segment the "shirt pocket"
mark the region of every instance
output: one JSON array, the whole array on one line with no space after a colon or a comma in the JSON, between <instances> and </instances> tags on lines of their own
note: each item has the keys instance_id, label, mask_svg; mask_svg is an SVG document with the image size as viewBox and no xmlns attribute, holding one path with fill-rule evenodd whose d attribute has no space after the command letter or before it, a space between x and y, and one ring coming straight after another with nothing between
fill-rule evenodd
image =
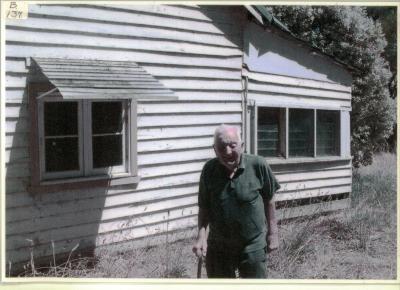
<instances>
[{"instance_id":1,"label":"shirt pocket","mask_svg":"<svg viewBox=\"0 0 400 290\"><path fill-rule=\"evenodd\" d=\"M259 195L261 190L261 186L258 182L254 181L248 181L250 182L245 182L236 188L236 193L237 199L239 203L246 203L251 202L257 199Z\"/></svg>"}]
</instances>

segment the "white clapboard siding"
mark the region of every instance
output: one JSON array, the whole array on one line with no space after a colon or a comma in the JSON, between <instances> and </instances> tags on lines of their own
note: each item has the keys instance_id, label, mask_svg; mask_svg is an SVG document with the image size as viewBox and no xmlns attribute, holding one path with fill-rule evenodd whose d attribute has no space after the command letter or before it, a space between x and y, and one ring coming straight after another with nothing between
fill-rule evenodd
<instances>
[{"instance_id":1,"label":"white clapboard siding","mask_svg":"<svg viewBox=\"0 0 400 290\"><path fill-rule=\"evenodd\" d=\"M7 194L11 194L18 193L26 191L26 186L27 186L29 182L29 178L11 178L6 175L5 188Z\"/></svg>"},{"instance_id":2,"label":"white clapboard siding","mask_svg":"<svg viewBox=\"0 0 400 290\"><path fill-rule=\"evenodd\" d=\"M237 70L221 68L215 68L197 67L197 68L181 66L177 67L173 67L152 65L148 65L144 64L143 67L146 71L156 77L165 77L188 78L196 78L219 79L224 79L241 80L241 71Z\"/></svg>"},{"instance_id":3,"label":"white clapboard siding","mask_svg":"<svg viewBox=\"0 0 400 290\"><path fill-rule=\"evenodd\" d=\"M127 25L137 25L151 27L159 27L165 29L205 33L210 34L235 36L239 34L239 32L233 24L231 19L231 23L215 25L213 22L198 21L194 19L186 19L157 15L149 15L132 11L108 11L107 7L81 7L77 8L59 5L31 5L29 8L29 14L38 14L45 17L46 15L57 16L61 18L73 18L81 20L93 20L103 22L109 22Z\"/></svg>"},{"instance_id":4,"label":"white clapboard siding","mask_svg":"<svg viewBox=\"0 0 400 290\"><path fill-rule=\"evenodd\" d=\"M201 57L194 55L167 54L158 52L136 51L132 51L128 50L123 53L117 53L118 49L110 49L95 47L93 47L89 54L84 56L87 59L105 59L115 61L123 61L128 59L138 63L163 63L171 65L185 65L205 67L213 66L213 67L237 69L241 66L241 57L219 57L213 56L205 57ZM21 41L17 41L6 44L6 55L14 57L37 57L60 58L66 58L77 59L82 58L82 49L88 48L85 46L78 46L73 47L69 46L58 46L47 44L46 45L34 46L27 42Z\"/></svg>"},{"instance_id":5,"label":"white clapboard siding","mask_svg":"<svg viewBox=\"0 0 400 290\"><path fill-rule=\"evenodd\" d=\"M27 207L35 203L40 204L45 208L50 208L44 213L48 215L60 214L73 212L78 209L82 210L94 208L99 204L103 207L113 207L127 204L151 202L153 200L196 193L198 190L198 184L191 184L178 186L172 189L168 188L162 188L139 190L134 191L130 188L111 188L106 192L102 189L95 188L87 191L76 191L47 193L40 196L34 196L26 192L14 193L7 193L6 207L9 208ZM55 204L56 210L52 212L53 204Z\"/></svg>"},{"instance_id":6,"label":"white clapboard siding","mask_svg":"<svg viewBox=\"0 0 400 290\"><path fill-rule=\"evenodd\" d=\"M98 224L92 224L82 224L71 227L54 228L54 229L39 232L41 234L35 233L25 233L21 235L9 236L7 239L7 249L13 249L27 246L27 242L26 239L30 239L35 236L34 240L38 240L42 243L47 243L52 240L56 241L60 241L67 240L71 237L84 237L88 235L98 235ZM132 231L139 230L140 232L140 227L131 229ZM185 206L185 204L178 204L181 208ZM115 231L120 231L120 229L112 229ZM179 220L185 220L185 215L184 217ZM193 202L192 204L187 206L193 206Z\"/></svg>"},{"instance_id":7,"label":"white clapboard siding","mask_svg":"<svg viewBox=\"0 0 400 290\"><path fill-rule=\"evenodd\" d=\"M159 114L192 113L209 113L213 112L217 113L226 112L232 112L241 113L241 103L237 102L236 103L228 102L170 102L161 102L163 103L153 101L148 103L139 103L137 110L137 114Z\"/></svg>"},{"instance_id":8,"label":"white clapboard siding","mask_svg":"<svg viewBox=\"0 0 400 290\"><path fill-rule=\"evenodd\" d=\"M210 148L194 150L184 150L173 152L159 152L142 154L138 156L138 162L139 166L142 165L158 164L169 163L173 163L187 161L202 160L213 157L214 153L213 149L210 146Z\"/></svg>"},{"instance_id":9,"label":"white clapboard siding","mask_svg":"<svg viewBox=\"0 0 400 290\"><path fill-rule=\"evenodd\" d=\"M107 5L106 7L108 8L125 10L129 11L142 12L149 14L154 14L162 16L171 16L181 18L195 19L207 22L230 22L233 14L238 17L243 17L243 14L237 14L235 8L238 9L242 8L239 6L232 7L214 6L213 9L209 9L205 6L195 7L191 6L187 6L155 5L151 6L139 5ZM96 5L89 5L92 7L96 7ZM214 16L210 18L208 15Z\"/></svg>"},{"instance_id":10,"label":"white clapboard siding","mask_svg":"<svg viewBox=\"0 0 400 290\"><path fill-rule=\"evenodd\" d=\"M29 146L29 137L28 133L15 133L11 134L7 134L5 137L5 148L7 149L14 148L25 147Z\"/></svg>"},{"instance_id":11,"label":"white clapboard siding","mask_svg":"<svg viewBox=\"0 0 400 290\"><path fill-rule=\"evenodd\" d=\"M305 191L305 190L318 188L329 187L340 185L345 185L343 184L350 185L351 183L351 175L350 177L334 178L329 178L321 180L310 180L291 182L282 183L281 186L280 192L297 191Z\"/></svg>"},{"instance_id":12,"label":"white clapboard siding","mask_svg":"<svg viewBox=\"0 0 400 290\"><path fill-rule=\"evenodd\" d=\"M51 204L35 208L28 207L26 208L17 208L7 214L7 225L17 225L22 222L33 222L38 219L42 220L45 219L49 221L54 217L54 222L49 222L46 228L56 228L63 225L55 222L65 223L63 219L70 219L80 215L83 218L77 223L86 223L91 221L84 218L90 217L93 221L97 219L97 222L114 219L122 219L151 213L156 211L165 210L187 204L197 204L197 193L189 193L175 196L171 194L175 191L171 190L170 198L154 198L147 201L135 204L125 203L116 207L104 207L104 197L90 200L91 199L79 201L79 208L76 202L68 202ZM24 232L28 232L31 230L27 227Z\"/></svg>"},{"instance_id":13,"label":"white clapboard siding","mask_svg":"<svg viewBox=\"0 0 400 290\"><path fill-rule=\"evenodd\" d=\"M183 31L202 32L202 33L222 35L226 34L233 35L239 33L233 29L232 22L223 26L224 30L220 29L221 25L216 26L213 22L198 21L191 19L185 19L152 15L148 15L141 13L136 13L133 11L116 11L112 12L103 7L91 8L93 7L79 7L79 9L71 7L56 5L30 5L29 9L29 13L64 17L72 17L87 20L94 20L102 22L108 22L119 23L127 25L139 25L153 27L160 27L164 29L170 29Z\"/></svg>"},{"instance_id":14,"label":"white clapboard siding","mask_svg":"<svg viewBox=\"0 0 400 290\"><path fill-rule=\"evenodd\" d=\"M6 104L5 113L5 117L8 118L14 118L25 117L25 118L29 117L28 113L28 109L26 104L14 103L7 102Z\"/></svg>"},{"instance_id":15,"label":"white clapboard siding","mask_svg":"<svg viewBox=\"0 0 400 290\"><path fill-rule=\"evenodd\" d=\"M164 66L155 64L151 65L147 64L148 65L144 64L143 67L147 72L156 77L181 78L199 78L214 79L237 80L241 80L241 71L238 69L214 68L212 67L192 67L183 65L179 66ZM26 58L11 59L7 58L6 61L6 74L23 75L27 76L29 69L26 65ZM61 73L64 75L66 73Z\"/></svg>"},{"instance_id":16,"label":"white clapboard siding","mask_svg":"<svg viewBox=\"0 0 400 290\"><path fill-rule=\"evenodd\" d=\"M157 116L139 115L137 119L138 119L137 127L140 129L152 127L186 126L190 126L214 124L228 123L236 124L241 122L241 113L229 113L225 114L219 113L220 114L213 113L215 114L183 115L161 115ZM17 133L29 132L30 124L28 118L6 118L6 133L19 132ZM190 130L188 127L186 130Z\"/></svg>"},{"instance_id":17,"label":"white clapboard siding","mask_svg":"<svg viewBox=\"0 0 400 290\"><path fill-rule=\"evenodd\" d=\"M196 126L196 125L188 127L181 127L159 128L139 128L137 135L139 140L150 140L165 139L181 137L195 137L209 135L213 135L216 127L220 122L208 125Z\"/></svg>"},{"instance_id":18,"label":"white clapboard siding","mask_svg":"<svg viewBox=\"0 0 400 290\"><path fill-rule=\"evenodd\" d=\"M152 127L163 126L161 127L175 126L192 125L207 124L230 123L241 123L241 114L234 114L230 113L226 114L218 113L220 114L213 114L191 115L163 115L155 116L139 115L137 119L138 119L138 128Z\"/></svg>"},{"instance_id":19,"label":"white clapboard siding","mask_svg":"<svg viewBox=\"0 0 400 290\"><path fill-rule=\"evenodd\" d=\"M186 90L184 91L179 90L175 91L175 93L181 101L182 100L204 100L204 101L208 100L213 101L217 100L226 101L241 101L241 92L235 91L221 91L223 90L217 91L215 90L211 91L200 91Z\"/></svg>"},{"instance_id":20,"label":"white clapboard siding","mask_svg":"<svg viewBox=\"0 0 400 290\"><path fill-rule=\"evenodd\" d=\"M26 63L24 58L8 58L6 55L6 60L5 65L6 73L26 73L27 71Z\"/></svg>"},{"instance_id":21,"label":"white clapboard siding","mask_svg":"<svg viewBox=\"0 0 400 290\"><path fill-rule=\"evenodd\" d=\"M85 211L89 209L93 209L94 206L98 205L102 208L119 205L132 202L140 202L144 203L151 202L155 199L173 197L175 190L178 197L179 193L186 194L197 193L197 186L192 186L186 189L179 189L179 188L159 190L141 193L141 192L123 194L119 194L112 197L97 194L96 199L92 197L82 196L80 201L77 206L78 197L73 195L74 199L63 201L50 194L41 196L41 204L45 212L41 214L38 213L40 217L47 216L51 216L70 212ZM324 188L329 187L351 184L351 176L339 175L336 178L334 177L316 180L314 179L309 180L310 176L305 176L303 181L282 182L278 175L278 179L282 186L277 195L280 197L289 191L301 197L303 192L313 189L313 194L325 195L322 192L326 192L331 195L330 191L324 191ZM20 219L35 217L34 211L30 212L30 209L23 208L19 209L15 209L12 216L9 216L10 220L14 216L15 218ZM13 199L14 204L7 204L7 206L17 205L21 201L20 207L23 201L28 202L31 198L26 195L23 199L20 195L16 195L17 197ZM198 171L195 175L198 177L201 171ZM322 189L320 192L315 191L316 188ZM68 196L64 194L64 198Z\"/></svg>"},{"instance_id":22,"label":"white clapboard siding","mask_svg":"<svg viewBox=\"0 0 400 290\"><path fill-rule=\"evenodd\" d=\"M56 242L54 244L54 251L56 254L63 253L69 253L77 244L81 250L82 248L112 244L130 241L153 235L165 234L167 228L169 232L178 230L182 231L189 228L193 228L197 222L197 216L192 216L184 219L172 220L168 222L154 224L136 229L132 229L124 231L98 235L97 233L87 232L85 236ZM24 238L21 238L20 244L24 246L16 250L9 250L6 259L9 260L12 258L12 262L24 261L30 254L30 242ZM43 257L52 255L53 251L51 242L45 243L40 240L36 239L38 246L35 246L33 252L35 257ZM34 238L31 234L28 238ZM7 240L8 245L11 242ZM173 236L171 233L171 239Z\"/></svg>"},{"instance_id":23,"label":"white clapboard siding","mask_svg":"<svg viewBox=\"0 0 400 290\"><path fill-rule=\"evenodd\" d=\"M307 180L314 180L339 177L347 176L351 176L351 168L342 168L344 169L324 170L320 170L301 172L293 172L284 174L276 173L275 175L278 181L281 182L293 182Z\"/></svg>"},{"instance_id":24,"label":"white clapboard siding","mask_svg":"<svg viewBox=\"0 0 400 290\"><path fill-rule=\"evenodd\" d=\"M163 222L167 220L180 219L190 216L196 215L198 212L198 206L181 206L176 209L167 210L148 215L138 217L134 216L123 220L113 221L105 221L100 224L96 224L84 225L85 230L89 227L98 228L98 234L103 234L114 231L119 230L117 231L133 228L137 228L145 226L151 224ZM78 219L72 221L71 225L76 225L78 220ZM96 222L96 220L93 221Z\"/></svg>"},{"instance_id":25,"label":"white clapboard siding","mask_svg":"<svg viewBox=\"0 0 400 290\"><path fill-rule=\"evenodd\" d=\"M6 180L8 180L10 178L15 178L26 177L30 176L30 172L29 167L25 164L27 163L11 163L6 166L5 171Z\"/></svg>"},{"instance_id":26,"label":"white clapboard siding","mask_svg":"<svg viewBox=\"0 0 400 290\"><path fill-rule=\"evenodd\" d=\"M254 82L254 80L260 83L271 84L286 86L292 86L300 88L307 88L327 90L342 92L351 93L351 86L347 86L336 83L331 82L314 80L301 78L271 74L263 73L248 72L244 74L250 78L250 82Z\"/></svg>"},{"instance_id":27,"label":"white clapboard siding","mask_svg":"<svg viewBox=\"0 0 400 290\"><path fill-rule=\"evenodd\" d=\"M190 90L190 89L197 90L221 90L240 91L241 93L242 87L241 82L234 80L212 80L214 79L206 80L194 80L186 79L188 80L180 79L168 79L158 78L159 81L167 87L173 90L177 90L181 89Z\"/></svg>"},{"instance_id":28,"label":"white clapboard siding","mask_svg":"<svg viewBox=\"0 0 400 290\"><path fill-rule=\"evenodd\" d=\"M84 46L88 48L99 48L125 50L142 51L150 51L166 53L177 53L202 56L202 55L235 57L243 55L239 48L222 47L211 47L205 44L181 43L176 43L178 42L156 39L152 40L144 39L130 39L105 36L80 35L76 34L72 37L67 33L54 32L14 30L9 28L6 37L6 42L21 42L35 44L46 44L61 46L73 46L75 45Z\"/></svg>"},{"instance_id":29,"label":"white clapboard siding","mask_svg":"<svg viewBox=\"0 0 400 290\"><path fill-rule=\"evenodd\" d=\"M105 233L109 231L115 231L115 229L122 230L128 228L145 226L149 224L161 222L168 220L181 218L187 216L192 216L198 214L198 207L196 204L195 206L181 207L177 209L167 210L153 214L144 216L134 217L130 219L122 221L116 221L104 222L99 225L98 233Z\"/></svg>"},{"instance_id":30,"label":"white clapboard siding","mask_svg":"<svg viewBox=\"0 0 400 290\"><path fill-rule=\"evenodd\" d=\"M29 132L29 130L30 124L28 119L26 118L6 118L5 127L5 133L11 133L16 132L21 133L25 133Z\"/></svg>"},{"instance_id":31,"label":"white clapboard siding","mask_svg":"<svg viewBox=\"0 0 400 290\"><path fill-rule=\"evenodd\" d=\"M29 155L28 148L24 147L26 148L18 148L6 149L5 152L5 163L9 163L14 162L19 163L24 162L28 166L27 162L30 160L28 159Z\"/></svg>"},{"instance_id":32,"label":"white clapboard siding","mask_svg":"<svg viewBox=\"0 0 400 290\"><path fill-rule=\"evenodd\" d=\"M350 107L351 102L346 100L335 100L324 98L311 97L299 96L292 96L281 94L273 94L269 92L265 92L265 93L249 91L248 96L249 99L255 100L256 103L261 106L266 105L266 106L297 107L309 108L320 107L327 107L340 109L342 107Z\"/></svg>"},{"instance_id":33,"label":"white clapboard siding","mask_svg":"<svg viewBox=\"0 0 400 290\"><path fill-rule=\"evenodd\" d=\"M157 177L141 181L138 185L137 190L149 190L157 188L169 187L164 189L165 191L169 190L173 191L173 187L178 186L193 184L197 184L200 176L200 172L196 173L187 173L178 175ZM42 212L39 206L42 203L38 199L35 207L25 207L21 208L17 207L7 212L8 221L14 221L38 217L44 214L50 210ZM86 190L78 191L73 192L78 196L82 193L83 196L86 191L91 195L96 191L99 195L102 190L104 196L104 191L109 191L109 189L98 189L95 191ZM63 195L70 194L74 194L69 192L62 192ZM76 202L79 203L79 197L76 197ZM31 211L30 213L27 211Z\"/></svg>"},{"instance_id":34,"label":"white clapboard siding","mask_svg":"<svg viewBox=\"0 0 400 290\"><path fill-rule=\"evenodd\" d=\"M68 212L61 215L48 215L39 217L32 220L23 220L16 222L11 222L7 223L8 232L8 236L17 236L22 232L29 234L33 234L38 231L48 231L61 228L72 227L83 224L92 224L93 228L97 224L104 222L109 221L109 224L126 222L133 219L139 220L143 218L149 218L156 213L176 210L181 210L188 206L194 207L197 203L197 193L184 195L173 197L168 200L154 200L150 203L133 207L128 203L124 203L125 206L81 210ZM109 227L108 230L110 231L118 229ZM194 214L189 211L186 211L186 214ZM144 224L136 224L139 226Z\"/></svg>"},{"instance_id":35,"label":"white clapboard siding","mask_svg":"<svg viewBox=\"0 0 400 290\"><path fill-rule=\"evenodd\" d=\"M209 80L193 79L195 80L173 79L165 79L159 78L159 81L164 84L164 86L172 90L178 89L195 90L224 90L241 91L242 87L240 81L236 80L219 80L213 79ZM27 76L25 75L14 76L6 75L6 87L25 87L27 84ZM61 81L58 82L61 83Z\"/></svg>"},{"instance_id":36,"label":"white clapboard siding","mask_svg":"<svg viewBox=\"0 0 400 290\"><path fill-rule=\"evenodd\" d=\"M109 23L94 22L76 21L72 21L67 18L65 19L51 19L51 22L46 18L39 18L40 16L35 15L35 17L31 17L24 21L12 20L7 21L7 29L14 29L33 28L38 31L55 30L65 33L87 34L96 35L112 35L124 38L151 39L160 40L166 40L180 42L204 44L216 47L230 47L234 48L238 46L223 35L208 34L206 33L200 34L191 32L175 30L168 30L156 27L148 27Z\"/></svg>"},{"instance_id":37,"label":"white clapboard siding","mask_svg":"<svg viewBox=\"0 0 400 290\"><path fill-rule=\"evenodd\" d=\"M188 149L205 148L211 148L213 141L213 136L208 136L204 138L197 138L191 137L191 139L181 139L159 140L139 141L137 150L138 154L149 152L159 151L178 150ZM11 140L7 142L6 146L5 155L5 163L9 163L15 161L27 158L29 157L29 153L28 144L24 137L24 144L13 144L12 138L7 138ZM6 137L12 137L11 135ZM27 162L30 160L24 160Z\"/></svg>"},{"instance_id":38,"label":"white clapboard siding","mask_svg":"<svg viewBox=\"0 0 400 290\"><path fill-rule=\"evenodd\" d=\"M25 86L23 89L22 87L20 88L12 89L6 88L6 101L12 103L19 103L24 104L22 103L27 103L27 96L24 91L25 91Z\"/></svg>"},{"instance_id":39,"label":"white clapboard siding","mask_svg":"<svg viewBox=\"0 0 400 290\"><path fill-rule=\"evenodd\" d=\"M167 231L172 231L194 226L198 217L193 215L178 219L166 221L154 224L151 224L145 227L140 227L98 234L98 229L92 225L80 225L75 228L75 236L74 233L74 228L55 229L48 232L41 233L40 237L34 234L25 234L19 237L15 236L11 236L6 240L7 244L7 250L15 249L22 250L23 248L30 247L31 242L28 240L33 240L35 244L35 250L40 252L42 248L46 252L45 246L51 251L51 240L58 246L55 250L56 253L64 248L60 245L67 245L70 243L78 244L83 243L87 240L96 241L96 245L103 245L140 238L151 235L160 234ZM78 242L64 237L73 235L79 239ZM10 244L15 246L12 248L8 248ZM39 256L47 256L43 254Z\"/></svg>"},{"instance_id":40,"label":"white clapboard siding","mask_svg":"<svg viewBox=\"0 0 400 290\"><path fill-rule=\"evenodd\" d=\"M292 192L288 192L278 193L275 196L275 201L282 201L298 199L315 197L326 196L343 193L350 193L351 191L351 184L345 184L341 186L334 185L336 186L320 188L313 189L297 190Z\"/></svg>"},{"instance_id":41,"label":"white clapboard siding","mask_svg":"<svg viewBox=\"0 0 400 290\"><path fill-rule=\"evenodd\" d=\"M340 92L323 89L305 88L293 86L283 85L268 84L262 83L249 82L249 86L248 88L250 91L267 92L292 95L313 97L326 98L332 99L347 100L351 100L351 94L346 92Z\"/></svg>"},{"instance_id":42,"label":"white clapboard siding","mask_svg":"<svg viewBox=\"0 0 400 290\"><path fill-rule=\"evenodd\" d=\"M165 140L161 140L153 141L155 140L145 141L139 141L137 145L138 154L146 152L171 150L186 149L198 148L211 147L213 143L213 138L209 136L210 137L202 138L183 139L175 140L177 139Z\"/></svg>"}]
</instances>

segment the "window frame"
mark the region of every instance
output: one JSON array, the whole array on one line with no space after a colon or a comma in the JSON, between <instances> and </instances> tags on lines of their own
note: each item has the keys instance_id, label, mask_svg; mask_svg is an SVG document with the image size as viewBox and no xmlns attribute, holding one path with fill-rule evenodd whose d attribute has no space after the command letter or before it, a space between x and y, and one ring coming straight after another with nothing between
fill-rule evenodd
<instances>
[{"instance_id":1,"label":"window frame","mask_svg":"<svg viewBox=\"0 0 400 290\"><path fill-rule=\"evenodd\" d=\"M128 100L86 100L86 103L84 100L84 108L85 112L84 117L84 131L88 133L84 135L84 145L86 154L85 155L85 173L90 176L96 175L107 174L114 176L117 175L129 174L130 172L129 160L130 156L129 148L130 132L128 128L131 119L129 111L130 111L128 103ZM123 112L123 119L124 119L122 131L123 131L122 154L122 165L98 168L93 168L93 155L92 140L93 134L91 125L92 123L92 110L91 110L93 102L122 102Z\"/></svg>"},{"instance_id":2,"label":"window frame","mask_svg":"<svg viewBox=\"0 0 400 290\"><path fill-rule=\"evenodd\" d=\"M343 147L344 144L342 139L343 121L342 113L349 110L344 108L324 107L314 107L298 105L291 106L259 102L252 100L248 100L248 115L247 119L248 125L246 129L250 131L246 135L250 143L246 148L247 151L254 154L258 154L258 138L257 134L258 128L258 112L259 108L281 109L285 109L285 118L283 126L284 134L285 151L282 157L277 156L275 157L263 157L273 162L273 163L302 161L309 162L307 161L315 162L335 159L350 159L344 156ZM313 156L289 156L289 109L304 109L313 110L313 119L314 123L313 130L313 135L314 149ZM318 136L317 127L317 117L318 111L334 111L338 113L338 124L337 141L338 145L337 150L338 151L336 155L317 155L317 140Z\"/></svg>"},{"instance_id":3,"label":"window frame","mask_svg":"<svg viewBox=\"0 0 400 290\"><path fill-rule=\"evenodd\" d=\"M80 177L84 175L83 156L81 152L83 145L82 118L83 113L82 108L79 101L71 100L63 100L61 96L48 97L44 97L38 100L38 127L39 139L40 173L40 180L47 180L67 178ZM44 110L45 102L78 102L78 148L79 170L69 171L45 172L45 154L46 146L44 130Z\"/></svg>"},{"instance_id":4,"label":"window frame","mask_svg":"<svg viewBox=\"0 0 400 290\"><path fill-rule=\"evenodd\" d=\"M122 172L112 172L98 171L86 172L82 175L68 176L68 173L64 172L54 174L50 174L50 180L48 175L43 175L44 165L44 146L41 146L40 136L42 136L44 128L43 107L39 104L43 102L42 98L37 98L41 92L46 92L55 88L49 83L38 83L32 82L28 84L29 112L31 120L30 125L29 140L30 144L29 149L31 160L30 164L31 176L30 184L26 187L29 192L35 193L81 189L92 187L105 187L115 185L137 184L140 179L137 168L137 101L133 99L118 99L108 100L104 99L78 100L64 100L60 94L57 95L51 94L42 97L46 101L70 101L85 102L122 101L124 105L126 114L125 129L126 134L125 141L126 150L125 159L125 165L126 171ZM82 131L78 124L78 129L82 135L81 141L85 147L84 139L88 138ZM82 112L81 121L84 122L84 115ZM82 108L79 104L77 108Z\"/></svg>"}]
</instances>

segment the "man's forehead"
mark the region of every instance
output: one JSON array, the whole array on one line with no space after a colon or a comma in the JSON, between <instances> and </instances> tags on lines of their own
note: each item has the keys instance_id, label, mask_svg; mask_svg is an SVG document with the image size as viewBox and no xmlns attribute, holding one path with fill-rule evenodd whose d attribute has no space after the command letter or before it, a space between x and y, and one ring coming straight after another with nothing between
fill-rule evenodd
<instances>
[{"instance_id":1,"label":"man's forehead","mask_svg":"<svg viewBox=\"0 0 400 290\"><path fill-rule=\"evenodd\" d=\"M238 132L239 131L235 128L233 127L231 128L226 128L219 133L221 134L218 134L218 140L222 141L223 142L238 142L240 139Z\"/></svg>"}]
</instances>

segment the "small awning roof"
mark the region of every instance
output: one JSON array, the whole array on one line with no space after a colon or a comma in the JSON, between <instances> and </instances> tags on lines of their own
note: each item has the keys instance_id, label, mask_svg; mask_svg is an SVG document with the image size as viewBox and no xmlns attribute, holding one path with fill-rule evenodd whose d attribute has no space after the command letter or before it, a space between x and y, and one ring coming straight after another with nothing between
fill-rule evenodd
<instances>
[{"instance_id":1,"label":"small awning roof","mask_svg":"<svg viewBox=\"0 0 400 290\"><path fill-rule=\"evenodd\" d=\"M54 87L51 91L45 92L38 96L39 98L58 90L64 99L137 99L141 100L146 99L168 99L173 100L178 98L174 93L141 67L135 63L130 61L116 61L73 59L47 58L40 58L34 57L32 63Z\"/></svg>"}]
</instances>

